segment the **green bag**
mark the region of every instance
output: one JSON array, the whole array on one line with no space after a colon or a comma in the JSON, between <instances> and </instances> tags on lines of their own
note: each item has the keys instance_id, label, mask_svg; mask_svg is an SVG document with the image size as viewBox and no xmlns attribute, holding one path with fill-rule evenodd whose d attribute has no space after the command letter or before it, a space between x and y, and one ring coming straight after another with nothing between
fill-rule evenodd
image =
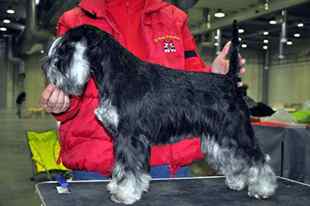
<instances>
[{"instance_id":1,"label":"green bag","mask_svg":"<svg viewBox=\"0 0 310 206\"><path fill-rule=\"evenodd\" d=\"M293 113L292 114L292 115L294 119L297 123L310 124L310 111L308 110L300 110L302 111L297 111Z\"/></svg>"}]
</instances>

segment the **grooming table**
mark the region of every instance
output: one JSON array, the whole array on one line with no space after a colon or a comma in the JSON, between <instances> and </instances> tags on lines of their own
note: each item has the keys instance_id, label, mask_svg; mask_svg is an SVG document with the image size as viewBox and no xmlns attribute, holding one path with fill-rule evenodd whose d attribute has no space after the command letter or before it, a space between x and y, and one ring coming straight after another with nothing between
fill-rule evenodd
<instances>
[{"instance_id":1,"label":"grooming table","mask_svg":"<svg viewBox=\"0 0 310 206\"><path fill-rule=\"evenodd\" d=\"M239 192L233 191L227 188L222 177L198 177L194 178L157 179L152 181L149 192L144 194L141 200L133 205L142 206L310 206L310 185L279 177L278 182L279 186L276 194L269 199L265 200L259 200L248 197L247 190ZM111 202L110 195L106 188L108 181L73 181L69 182L70 194L58 194L56 188L57 182L44 182L36 184L36 190L44 206L101 206L121 205Z\"/></svg>"}]
</instances>

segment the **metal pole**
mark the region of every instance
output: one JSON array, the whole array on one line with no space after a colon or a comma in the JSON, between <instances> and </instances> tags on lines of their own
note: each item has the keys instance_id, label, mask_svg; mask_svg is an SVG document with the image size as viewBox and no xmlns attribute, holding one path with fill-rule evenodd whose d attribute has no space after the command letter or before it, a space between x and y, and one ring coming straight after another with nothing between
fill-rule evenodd
<instances>
[{"instance_id":1,"label":"metal pole","mask_svg":"<svg viewBox=\"0 0 310 206\"><path fill-rule=\"evenodd\" d=\"M284 57L284 46L287 41L286 35L287 31L287 24L286 26L287 20L287 14L286 10L282 10L281 14L282 16L281 30L279 46L279 59L284 59L285 55Z\"/></svg>"},{"instance_id":2,"label":"metal pole","mask_svg":"<svg viewBox=\"0 0 310 206\"><path fill-rule=\"evenodd\" d=\"M268 104L269 98L269 79L270 61L270 55L269 50L266 50L264 53L263 69L262 74L262 102L266 104Z\"/></svg>"},{"instance_id":3,"label":"metal pole","mask_svg":"<svg viewBox=\"0 0 310 206\"><path fill-rule=\"evenodd\" d=\"M217 43L216 48L216 54L219 54L221 51L222 35L221 29L217 29L216 32L217 39L216 40Z\"/></svg>"}]
</instances>

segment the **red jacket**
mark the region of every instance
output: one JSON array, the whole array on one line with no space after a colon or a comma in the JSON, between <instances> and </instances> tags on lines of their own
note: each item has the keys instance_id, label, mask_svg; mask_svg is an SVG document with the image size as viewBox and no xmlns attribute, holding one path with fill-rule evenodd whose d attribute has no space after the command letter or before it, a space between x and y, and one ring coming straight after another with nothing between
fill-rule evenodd
<instances>
[{"instance_id":1,"label":"red jacket","mask_svg":"<svg viewBox=\"0 0 310 206\"><path fill-rule=\"evenodd\" d=\"M54 116L61 122L59 130L61 147L60 159L67 168L78 170L96 171L110 176L114 161L113 147L111 138L94 115L94 111L98 104L98 93L94 81L91 79L88 83L85 91L82 97L72 97L69 110L62 114ZM184 12L176 7L161 0L146 0L141 21L140 33L146 46L145 53L139 57L145 61L164 65L172 68L193 71L210 71L210 68L206 67L201 59L196 52L196 46L192 36L187 25L188 17ZM90 24L110 33L122 44L126 46L124 37L120 32L115 23L107 11L105 0L82 0L78 6L64 13L59 20L57 30L57 35L62 35L69 29L84 24ZM158 146L153 146L151 150L151 155L150 164L154 166L167 164L171 167L171 172L174 173L178 167L192 163L192 161L203 158L203 155L200 150L200 142L199 138L185 139L175 144Z\"/></svg>"}]
</instances>

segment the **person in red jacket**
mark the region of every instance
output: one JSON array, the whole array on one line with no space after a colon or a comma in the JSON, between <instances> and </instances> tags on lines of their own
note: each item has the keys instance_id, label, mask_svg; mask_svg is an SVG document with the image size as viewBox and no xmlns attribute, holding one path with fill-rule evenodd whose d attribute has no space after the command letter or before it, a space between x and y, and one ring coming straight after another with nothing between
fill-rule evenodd
<instances>
[{"instance_id":1,"label":"person in red jacket","mask_svg":"<svg viewBox=\"0 0 310 206\"><path fill-rule=\"evenodd\" d=\"M228 52L229 44L225 46L223 50L214 61L212 67L205 65L196 50L196 45L188 26L188 17L185 12L162 0L81 0L78 6L66 12L60 17L57 28L57 35L62 35L71 28L85 24L93 25L109 33L126 48L142 60L180 70L202 72L209 72L226 73L228 68L228 62L225 57ZM111 175L114 162L113 144L110 136L95 116L94 111L98 104L98 92L93 79L90 78L82 97L69 96L51 84L46 87L41 96L41 106L54 115L57 120L61 122L59 130L61 149L59 160L67 167L73 170L74 179L102 179ZM184 139L174 144L151 147L151 177L188 176L189 172L188 166L195 160L203 159L203 155L200 149L200 138Z\"/></svg>"}]
</instances>

